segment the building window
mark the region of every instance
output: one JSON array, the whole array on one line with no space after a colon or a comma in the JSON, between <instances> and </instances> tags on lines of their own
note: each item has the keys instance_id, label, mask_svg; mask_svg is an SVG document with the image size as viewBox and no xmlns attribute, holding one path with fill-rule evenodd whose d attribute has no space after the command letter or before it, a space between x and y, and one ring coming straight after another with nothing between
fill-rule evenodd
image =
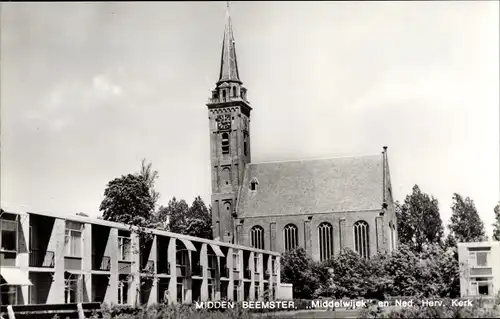
<instances>
[{"instance_id":1,"label":"building window","mask_svg":"<svg viewBox=\"0 0 500 319\"><path fill-rule=\"evenodd\" d=\"M331 224L326 222L324 222L319 225L318 230L319 241L320 255L320 260L322 261L330 259L333 255L333 228Z\"/></svg>"},{"instance_id":2,"label":"building window","mask_svg":"<svg viewBox=\"0 0 500 319\"><path fill-rule=\"evenodd\" d=\"M260 226L253 226L251 230L251 246L258 249L264 249L264 229Z\"/></svg>"},{"instance_id":3,"label":"building window","mask_svg":"<svg viewBox=\"0 0 500 319\"><path fill-rule=\"evenodd\" d=\"M254 191L256 190L256 183L255 182L251 182L250 187L251 190Z\"/></svg>"},{"instance_id":4,"label":"building window","mask_svg":"<svg viewBox=\"0 0 500 319\"><path fill-rule=\"evenodd\" d=\"M224 202L223 206L225 211L229 213L231 212L231 203L229 202Z\"/></svg>"},{"instance_id":5,"label":"building window","mask_svg":"<svg viewBox=\"0 0 500 319\"><path fill-rule=\"evenodd\" d=\"M287 251L295 249L298 245L298 231L297 226L296 226L292 224L289 224L284 227L283 233L284 232L285 251Z\"/></svg>"},{"instance_id":6,"label":"building window","mask_svg":"<svg viewBox=\"0 0 500 319\"><path fill-rule=\"evenodd\" d=\"M230 176L230 168L226 167L222 169L220 178L221 180L221 184L222 186L226 185L230 185L231 181Z\"/></svg>"},{"instance_id":7,"label":"building window","mask_svg":"<svg viewBox=\"0 0 500 319\"><path fill-rule=\"evenodd\" d=\"M469 253L469 258L471 263L473 267L488 267L488 260L489 252L487 251L472 251L470 252Z\"/></svg>"},{"instance_id":8,"label":"building window","mask_svg":"<svg viewBox=\"0 0 500 319\"><path fill-rule=\"evenodd\" d=\"M210 301L216 300L215 299L215 289L214 280L212 279L208 279L208 297Z\"/></svg>"},{"instance_id":9,"label":"building window","mask_svg":"<svg viewBox=\"0 0 500 319\"><path fill-rule=\"evenodd\" d=\"M233 301L238 301L239 297L238 298L238 294L240 286L240 285L239 281L234 281L233 290Z\"/></svg>"},{"instance_id":10,"label":"building window","mask_svg":"<svg viewBox=\"0 0 500 319\"><path fill-rule=\"evenodd\" d=\"M367 222L363 221L357 221L354 225L354 234L355 250L362 258L369 259L369 226Z\"/></svg>"},{"instance_id":11,"label":"building window","mask_svg":"<svg viewBox=\"0 0 500 319\"><path fill-rule=\"evenodd\" d=\"M233 87L232 89L233 93L233 97L236 97L237 95L236 87Z\"/></svg>"},{"instance_id":12,"label":"building window","mask_svg":"<svg viewBox=\"0 0 500 319\"><path fill-rule=\"evenodd\" d=\"M276 261L273 257L272 262L272 275L277 275Z\"/></svg>"},{"instance_id":13,"label":"building window","mask_svg":"<svg viewBox=\"0 0 500 319\"><path fill-rule=\"evenodd\" d=\"M124 305L128 303L128 298L129 282L128 278L124 278L120 280L118 284L118 304L123 305Z\"/></svg>"},{"instance_id":14,"label":"building window","mask_svg":"<svg viewBox=\"0 0 500 319\"><path fill-rule=\"evenodd\" d=\"M229 134L227 133L223 133L222 136L222 140L221 144L222 148L222 153L225 154L229 154L230 146L229 138Z\"/></svg>"},{"instance_id":15,"label":"building window","mask_svg":"<svg viewBox=\"0 0 500 319\"><path fill-rule=\"evenodd\" d=\"M177 278L177 302L179 303L183 303L184 295L184 287L183 283L184 279L182 278Z\"/></svg>"},{"instance_id":16,"label":"building window","mask_svg":"<svg viewBox=\"0 0 500 319\"><path fill-rule=\"evenodd\" d=\"M122 261L128 261L130 260L131 250L131 238L129 237L122 236L118 236L119 246L119 260Z\"/></svg>"},{"instance_id":17,"label":"building window","mask_svg":"<svg viewBox=\"0 0 500 319\"><path fill-rule=\"evenodd\" d=\"M260 267L259 259L260 259L258 255L254 256L254 272L258 274L259 272L260 274L260 269L259 265Z\"/></svg>"},{"instance_id":18,"label":"building window","mask_svg":"<svg viewBox=\"0 0 500 319\"><path fill-rule=\"evenodd\" d=\"M80 275L68 274L70 275L66 275L65 284L65 303L76 303L80 302L81 296L81 277Z\"/></svg>"},{"instance_id":19,"label":"building window","mask_svg":"<svg viewBox=\"0 0 500 319\"><path fill-rule=\"evenodd\" d=\"M0 283L0 305L16 305L17 303L17 287L19 286L7 285L2 281L2 283Z\"/></svg>"},{"instance_id":20,"label":"building window","mask_svg":"<svg viewBox=\"0 0 500 319\"><path fill-rule=\"evenodd\" d=\"M244 146L243 148L244 152L244 156L247 156L248 152L247 147L247 136L245 133L244 138Z\"/></svg>"},{"instance_id":21,"label":"building window","mask_svg":"<svg viewBox=\"0 0 500 319\"><path fill-rule=\"evenodd\" d=\"M17 220L12 220L0 219L0 250L10 252L17 252Z\"/></svg>"},{"instance_id":22,"label":"building window","mask_svg":"<svg viewBox=\"0 0 500 319\"><path fill-rule=\"evenodd\" d=\"M82 258L82 244L83 246L82 238L82 234L83 224L74 222L69 222L69 220L66 224L65 236L66 248L66 256L77 257Z\"/></svg>"},{"instance_id":23,"label":"building window","mask_svg":"<svg viewBox=\"0 0 500 319\"><path fill-rule=\"evenodd\" d=\"M233 267L234 271L239 271L240 267L239 269L239 253L233 253Z\"/></svg>"}]
</instances>

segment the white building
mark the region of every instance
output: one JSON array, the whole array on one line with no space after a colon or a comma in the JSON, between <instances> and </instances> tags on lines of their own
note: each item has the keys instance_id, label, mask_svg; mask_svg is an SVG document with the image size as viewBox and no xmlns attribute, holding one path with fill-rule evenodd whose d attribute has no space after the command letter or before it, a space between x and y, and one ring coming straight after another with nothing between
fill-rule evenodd
<instances>
[{"instance_id":1,"label":"white building","mask_svg":"<svg viewBox=\"0 0 500 319\"><path fill-rule=\"evenodd\" d=\"M458 247L460 270L460 288L462 297L481 296L493 296L500 292L500 242L496 241L490 241L488 242L459 243Z\"/></svg>"}]
</instances>

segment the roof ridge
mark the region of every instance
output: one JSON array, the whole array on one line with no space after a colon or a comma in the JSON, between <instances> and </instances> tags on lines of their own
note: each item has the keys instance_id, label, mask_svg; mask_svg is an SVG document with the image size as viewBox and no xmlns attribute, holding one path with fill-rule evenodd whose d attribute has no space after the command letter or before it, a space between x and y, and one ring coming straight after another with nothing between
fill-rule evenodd
<instances>
[{"instance_id":1,"label":"roof ridge","mask_svg":"<svg viewBox=\"0 0 500 319\"><path fill-rule=\"evenodd\" d=\"M285 160L281 160L262 162L250 163L246 165L249 165L267 164L280 163L301 162L319 161L324 160L342 159L347 158L359 158L376 156L380 156L382 154L372 153L371 154L357 155L343 156L333 157L315 158L305 159Z\"/></svg>"}]
</instances>

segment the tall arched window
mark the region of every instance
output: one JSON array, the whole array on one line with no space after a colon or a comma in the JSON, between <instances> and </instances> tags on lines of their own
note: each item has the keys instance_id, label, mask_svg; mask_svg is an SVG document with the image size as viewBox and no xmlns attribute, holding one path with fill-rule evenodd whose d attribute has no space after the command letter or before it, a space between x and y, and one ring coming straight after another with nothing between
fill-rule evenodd
<instances>
[{"instance_id":1,"label":"tall arched window","mask_svg":"<svg viewBox=\"0 0 500 319\"><path fill-rule=\"evenodd\" d=\"M318 230L319 243L320 253L320 260L322 261L327 260L333 257L333 228L331 224L327 222L324 222L319 225Z\"/></svg>"},{"instance_id":2,"label":"tall arched window","mask_svg":"<svg viewBox=\"0 0 500 319\"><path fill-rule=\"evenodd\" d=\"M251 246L258 249L264 249L264 229L260 226L255 226L251 228Z\"/></svg>"},{"instance_id":3,"label":"tall arched window","mask_svg":"<svg viewBox=\"0 0 500 319\"><path fill-rule=\"evenodd\" d=\"M367 222L363 221L357 221L354 225L354 235L355 251L363 258L368 259L370 255L369 252L369 226Z\"/></svg>"},{"instance_id":4,"label":"tall arched window","mask_svg":"<svg viewBox=\"0 0 500 319\"><path fill-rule=\"evenodd\" d=\"M393 250L397 248L396 237L396 227L392 222L391 224L391 240L392 248Z\"/></svg>"},{"instance_id":5,"label":"tall arched window","mask_svg":"<svg viewBox=\"0 0 500 319\"><path fill-rule=\"evenodd\" d=\"M283 231L284 235L285 251L288 251L293 249L297 247L298 245L298 231L297 227L293 224L289 224L285 226Z\"/></svg>"},{"instance_id":6,"label":"tall arched window","mask_svg":"<svg viewBox=\"0 0 500 319\"><path fill-rule=\"evenodd\" d=\"M237 96L236 92L237 94L236 87L233 87L232 89L233 91L233 95L232 93L233 97L235 97Z\"/></svg>"},{"instance_id":7,"label":"tall arched window","mask_svg":"<svg viewBox=\"0 0 500 319\"><path fill-rule=\"evenodd\" d=\"M229 152L229 144L230 146L229 139L229 134L227 133L223 133L222 136L222 140L221 144L222 148L222 153L224 154L228 154Z\"/></svg>"}]
</instances>

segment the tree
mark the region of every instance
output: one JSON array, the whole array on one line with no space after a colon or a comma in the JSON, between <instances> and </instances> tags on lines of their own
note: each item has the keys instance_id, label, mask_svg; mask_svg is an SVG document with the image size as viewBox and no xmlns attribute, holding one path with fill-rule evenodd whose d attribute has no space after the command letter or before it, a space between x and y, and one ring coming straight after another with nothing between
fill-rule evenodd
<instances>
[{"instance_id":1,"label":"tree","mask_svg":"<svg viewBox=\"0 0 500 319\"><path fill-rule=\"evenodd\" d=\"M139 173L139 177L140 175L145 181L149 189L150 194L152 199L153 200L155 205L156 205L159 199L160 195L157 191L155 191L154 186L156 179L158 179L159 175L158 171L152 169L152 164L151 162L147 163L146 159L142 159L141 164L141 169Z\"/></svg>"},{"instance_id":2,"label":"tree","mask_svg":"<svg viewBox=\"0 0 500 319\"><path fill-rule=\"evenodd\" d=\"M464 198L460 195L454 192L453 198L453 202L451 207L452 211L451 221L449 226L450 230L454 237L459 242L477 242L486 240L484 225L479 216L473 200L468 197Z\"/></svg>"},{"instance_id":3,"label":"tree","mask_svg":"<svg viewBox=\"0 0 500 319\"><path fill-rule=\"evenodd\" d=\"M212 239L212 227L211 208L209 212L206 206L201 197L197 196L194 200L191 206L188 211L188 214L185 219L186 227L184 234L208 239Z\"/></svg>"},{"instance_id":4,"label":"tree","mask_svg":"<svg viewBox=\"0 0 500 319\"><path fill-rule=\"evenodd\" d=\"M104 192L104 198L100 206L100 210L102 213L103 219L131 225L143 226L147 226L152 219L154 208L154 201L151 196L149 187L143 178L138 175L128 174L109 182Z\"/></svg>"},{"instance_id":5,"label":"tree","mask_svg":"<svg viewBox=\"0 0 500 319\"><path fill-rule=\"evenodd\" d=\"M407 245L414 252L421 252L425 246L441 242L444 230L442 221L439 212L438 200L421 191L417 184L415 185L411 195L407 195L403 204L396 203L396 212L398 220L398 234L400 242Z\"/></svg>"},{"instance_id":6,"label":"tree","mask_svg":"<svg viewBox=\"0 0 500 319\"><path fill-rule=\"evenodd\" d=\"M160 207L157 217L158 221L165 223L167 226L167 230L173 232L178 233L182 233L185 223L185 217L188 215L189 207L185 200L178 200L174 196L168 203L166 207L164 206Z\"/></svg>"},{"instance_id":7,"label":"tree","mask_svg":"<svg viewBox=\"0 0 500 319\"><path fill-rule=\"evenodd\" d=\"M443 246L445 249L457 247L457 243L455 238L451 232L447 235L447 236L443 244Z\"/></svg>"},{"instance_id":8,"label":"tree","mask_svg":"<svg viewBox=\"0 0 500 319\"><path fill-rule=\"evenodd\" d=\"M343 298L345 297L352 298L374 298L383 299L383 293L387 288L389 281L382 268L384 256L378 255L369 260L365 259L350 249L346 248L332 259L319 263L315 271L319 279L320 287L315 292L315 296ZM328 269L333 269L333 286L328 279L330 276Z\"/></svg>"},{"instance_id":9,"label":"tree","mask_svg":"<svg viewBox=\"0 0 500 319\"><path fill-rule=\"evenodd\" d=\"M200 196L197 196L190 207L185 200L178 200L174 197L169 202L167 206L160 208L157 219L161 222L168 225L168 230L177 233L203 238L212 239L211 214Z\"/></svg>"},{"instance_id":10,"label":"tree","mask_svg":"<svg viewBox=\"0 0 500 319\"><path fill-rule=\"evenodd\" d=\"M500 241L500 202L495 206L494 210L495 216L495 222L493 225L493 239L499 241Z\"/></svg>"},{"instance_id":11,"label":"tree","mask_svg":"<svg viewBox=\"0 0 500 319\"><path fill-rule=\"evenodd\" d=\"M288 283L293 283L293 297L299 299L311 299L314 293L319 286L318 281L312 270L313 268L313 260L308 256L303 248L297 248L286 252L282 255L281 262L281 282Z\"/></svg>"}]
</instances>

